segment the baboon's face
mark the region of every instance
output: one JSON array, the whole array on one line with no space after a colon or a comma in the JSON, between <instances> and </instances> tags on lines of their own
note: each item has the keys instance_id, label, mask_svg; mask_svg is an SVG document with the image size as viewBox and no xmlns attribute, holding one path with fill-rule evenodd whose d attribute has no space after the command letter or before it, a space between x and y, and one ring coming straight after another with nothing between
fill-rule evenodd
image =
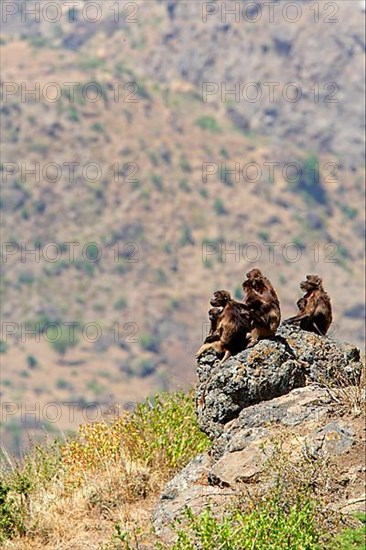
<instances>
[{"instance_id":1,"label":"baboon's face","mask_svg":"<svg viewBox=\"0 0 366 550\"><path fill-rule=\"evenodd\" d=\"M322 287L322 280L319 276L315 275L306 275L306 280L301 282L300 285L301 290L305 292L316 290Z\"/></svg>"},{"instance_id":2,"label":"baboon's face","mask_svg":"<svg viewBox=\"0 0 366 550\"><path fill-rule=\"evenodd\" d=\"M246 275L248 279L262 279L263 277L263 276L260 270L256 268L251 269Z\"/></svg>"},{"instance_id":3,"label":"baboon's face","mask_svg":"<svg viewBox=\"0 0 366 550\"><path fill-rule=\"evenodd\" d=\"M244 292L253 289L257 291L258 292L262 292L265 286L264 280L262 275L259 270L251 270L257 273L254 274L256 275L251 275L250 276L251 272L247 273L248 279L244 281L242 285Z\"/></svg>"},{"instance_id":4,"label":"baboon's face","mask_svg":"<svg viewBox=\"0 0 366 550\"><path fill-rule=\"evenodd\" d=\"M222 307L214 307L210 309L208 313L210 322L211 321L213 321L217 320L221 313L222 313L223 309Z\"/></svg>"},{"instance_id":5,"label":"baboon's face","mask_svg":"<svg viewBox=\"0 0 366 550\"><path fill-rule=\"evenodd\" d=\"M215 291L213 296L211 300L210 299L210 304L214 307L223 307L229 302L230 298L230 293L224 290L218 290L220 291Z\"/></svg>"}]
</instances>

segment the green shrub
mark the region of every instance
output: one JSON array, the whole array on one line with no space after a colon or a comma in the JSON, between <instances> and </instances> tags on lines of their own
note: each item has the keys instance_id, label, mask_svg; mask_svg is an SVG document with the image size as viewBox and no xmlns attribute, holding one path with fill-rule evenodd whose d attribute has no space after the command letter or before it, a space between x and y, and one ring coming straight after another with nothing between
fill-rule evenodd
<instances>
[{"instance_id":1,"label":"green shrub","mask_svg":"<svg viewBox=\"0 0 366 550\"><path fill-rule=\"evenodd\" d=\"M155 279L158 284L166 284L168 280L168 278L166 274L162 268L158 268L155 272Z\"/></svg>"},{"instance_id":2,"label":"green shrub","mask_svg":"<svg viewBox=\"0 0 366 550\"><path fill-rule=\"evenodd\" d=\"M76 328L74 331L70 330L69 331L69 327L60 326L56 328L51 326L48 329L45 337L46 339L57 353L58 353L62 356L64 356L69 348L75 347L79 342ZM58 332L61 331L61 334Z\"/></svg>"},{"instance_id":3,"label":"green shrub","mask_svg":"<svg viewBox=\"0 0 366 550\"><path fill-rule=\"evenodd\" d=\"M86 58L80 60L79 65L80 68L87 70L99 69L103 67L105 64L105 60L101 58L85 57Z\"/></svg>"},{"instance_id":4,"label":"green shrub","mask_svg":"<svg viewBox=\"0 0 366 550\"><path fill-rule=\"evenodd\" d=\"M125 309L127 306L127 302L126 298L122 297L119 297L114 304L114 309L118 311Z\"/></svg>"},{"instance_id":5,"label":"green shrub","mask_svg":"<svg viewBox=\"0 0 366 550\"><path fill-rule=\"evenodd\" d=\"M252 511L246 513L240 509L235 509L220 519L216 519L209 507L197 517L188 507L185 513L185 517L181 523L185 526L178 529L178 541L172 546L172 550L209 550L216 548L231 550L319 550L318 544L320 535L315 526L313 506L311 501L305 500L287 508L280 505L275 497L261 503Z\"/></svg>"},{"instance_id":6,"label":"green shrub","mask_svg":"<svg viewBox=\"0 0 366 550\"><path fill-rule=\"evenodd\" d=\"M173 394L164 393L137 406L130 420L126 436L130 433L134 440L134 444L131 448L134 459L141 460L149 465L159 462L159 456L164 455L164 462L173 470L183 467L191 458L208 449L210 440L198 429L193 395L178 392Z\"/></svg>"},{"instance_id":7,"label":"green shrub","mask_svg":"<svg viewBox=\"0 0 366 550\"><path fill-rule=\"evenodd\" d=\"M19 284L25 284L29 285L33 284L34 280L34 275L30 272L23 272L19 274L18 279Z\"/></svg>"},{"instance_id":8,"label":"green shrub","mask_svg":"<svg viewBox=\"0 0 366 550\"><path fill-rule=\"evenodd\" d=\"M20 534L24 534L25 531L23 523L23 518L25 514L24 506L22 506L22 501L17 498L17 495L12 492L11 487L1 480L0 485L0 541L3 541L16 533Z\"/></svg>"},{"instance_id":9,"label":"green shrub","mask_svg":"<svg viewBox=\"0 0 366 550\"><path fill-rule=\"evenodd\" d=\"M210 132L214 133L218 133L222 130L221 129L214 117L205 115L207 116L203 116L196 120L196 125L200 127L201 129L210 131Z\"/></svg>"},{"instance_id":10,"label":"green shrub","mask_svg":"<svg viewBox=\"0 0 366 550\"><path fill-rule=\"evenodd\" d=\"M222 165L220 170L221 174L220 178L223 183L227 186L229 187L233 187L235 182L232 174L226 166L227 165Z\"/></svg>"},{"instance_id":11,"label":"green shrub","mask_svg":"<svg viewBox=\"0 0 366 550\"><path fill-rule=\"evenodd\" d=\"M157 189L161 191L163 188L163 180L161 176L154 174L153 175L151 179L153 184L156 188Z\"/></svg>"},{"instance_id":12,"label":"green shrub","mask_svg":"<svg viewBox=\"0 0 366 550\"><path fill-rule=\"evenodd\" d=\"M356 217L358 213L357 209L356 209L345 204L340 204L340 207L345 216L349 219L352 220Z\"/></svg>"},{"instance_id":13,"label":"green shrub","mask_svg":"<svg viewBox=\"0 0 366 550\"><path fill-rule=\"evenodd\" d=\"M49 47L50 45L46 37L41 35L34 35L28 38L28 39L30 43L33 47L41 49L42 48Z\"/></svg>"},{"instance_id":14,"label":"green shrub","mask_svg":"<svg viewBox=\"0 0 366 550\"><path fill-rule=\"evenodd\" d=\"M180 167L182 171L188 173L192 172L192 167L187 158L185 154L182 154L180 158Z\"/></svg>"},{"instance_id":15,"label":"green shrub","mask_svg":"<svg viewBox=\"0 0 366 550\"><path fill-rule=\"evenodd\" d=\"M68 389L70 388L70 384L64 379L62 378L58 378L56 382L56 388L59 389Z\"/></svg>"},{"instance_id":16,"label":"green shrub","mask_svg":"<svg viewBox=\"0 0 366 550\"><path fill-rule=\"evenodd\" d=\"M91 391L95 396L99 396L100 395L104 392L106 388L101 384L100 384L98 380L94 379L90 380L86 383L86 385L87 389Z\"/></svg>"},{"instance_id":17,"label":"green shrub","mask_svg":"<svg viewBox=\"0 0 366 550\"><path fill-rule=\"evenodd\" d=\"M120 466L122 456L124 461L127 455L130 459L167 475L186 465L191 458L208 449L210 443L208 438L198 427L193 394L179 392L171 394L163 393L158 395L153 399L137 405L133 413L121 416L109 422L103 421L84 425L80 427L78 436L65 443L62 449L63 464L69 469L73 476L84 476L87 469L94 470L105 468L106 462L116 460Z\"/></svg>"},{"instance_id":18,"label":"green shrub","mask_svg":"<svg viewBox=\"0 0 366 550\"><path fill-rule=\"evenodd\" d=\"M258 237L264 242L268 241L270 236L268 231L264 230L262 230L258 232Z\"/></svg>"},{"instance_id":19,"label":"green shrub","mask_svg":"<svg viewBox=\"0 0 366 550\"><path fill-rule=\"evenodd\" d=\"M137 373L136 373L139 377L143 378L151 375L155 372L156 368L156 366L155 362L150 359L144 358L139 362Z\"/></svg>"},{"instance_id":20,"label":"green shrub","mask_svg":"<svg viewBox=\"0 0 366 550\"><path fill-rule=\"evenodd\" d=\"M302 193L308 199L312 202L323 204L327 204L327 198L326 191L322 182L319 167L319 160L317 156L313 154L311 154L303 161L300 174L294 183L294 188Z\"/></svg>"},{"instance_id":21,"label":"green shrub","mask_svg":"<svg viewBox=\"0 0 366 550\"><path fill-rule=\"evenodd\" d=\"M366 514L360 513L355 516L361 521L361 526L357 528L348 528L344 530L340 533L331 541L327 547L327 549L332 550L365 550L366 546L365 542L366 540Z\"/></svg>"},{"instance_id":22,"label":"green shrub","mask_svg":"<svg viewBox=\"0 0 366 550\"><path fill-rule=\"evenodd\" d=\"M142 333L139 337L139 341L141 346L144 350L149 351L154 353L158 353L160 349L160 342L159 338L149 333Z\"/></svg>"},{"instance_id":23,"label":"green shrub","mask_svg":"<svg viewBox=\"0 0 366 550\"><path fill-rule=\"evenodd\" d=\"M80 119L79 114L76 108L74 107L70 107L68 110L68 119L73 122L79 122Z\"/></svg>"},{"instance_id":24,"label":"green shrub","mask_svg":"<svg viewBox=\"0 0 366 550\"><path fill-rule=\"evenodd\" d=\"M38 361L35 356L31 355L28 355L27 358L27 363L29 368L34 369L38 367L39 365Z\"/></svg>"},{"instance_id":25,"label":"green shrub","mask_svg":"<svg viewBox=\"0 0 366 550\"><path fill-rule=\"evenodd\" d=\"M104 124L103 124L99 122L95 122L91 127L92 130L98 133L105 133L105 128Z\"/></svg>"},{"instance_id":26,"label":"green shrub","mask_svg":"<svg viewBox=\"0 0 366 550\"><path fill-rule=\"evenodd\" d=\"M181 246L185 246L189 244L194 244L194 241L190 227L188 225L184 225L182 229L181 230L181 236L179 240L179 243Z\"/></svg>"},{"instance_id":27,"label":"green shrub","mask_svg":"<svg viewBox=\"0 0 366 550\"><path fill-rule=\"evenodd\" d=\"M9 469L9 463L7 458L1 456L0 481L0 541L20 535L26 534L26 521L30 514L29 503L30 495L34 489L47 486L50 480L57 474L61 474L62 468L59 442L55 441L50 445L35 445L25 458L23 464Z\"/></svg>"},{"instance_id":28,"label":"green shrub","mask_svg":"<svg viewBox=\"0 0 366 550\"><path fill-rule=\"evenodd\" d=\"M182 179L179 184L179 186L181 190L186 192L190 192L191 189L189 185L187 180L186 179Z\"/></svg>"},{"instance_id":29,"label":"green shrub","mask_svg":"<svg viewBox=\"0 0 366 550\"><path fill-rule=\"evenodd\" d=\"M225 215L227 212L225 208L224 203L219 197L217 197L214 202L214 206L215 212L219 215Z\"/></svg>"}]
</instances>

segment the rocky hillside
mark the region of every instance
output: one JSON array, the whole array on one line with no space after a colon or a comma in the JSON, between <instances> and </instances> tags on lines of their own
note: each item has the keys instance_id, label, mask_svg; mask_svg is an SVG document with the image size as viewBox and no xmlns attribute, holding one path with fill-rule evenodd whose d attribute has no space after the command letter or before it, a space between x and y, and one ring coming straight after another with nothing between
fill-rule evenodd
<instances>
[{"instance_id":1,"label":"rocky hillside","mask_svg":"<svg viewBox=\"0 0 366 550\"><path fill-rule=\"evenodd\" d=\"M311 465L313 476L318 469L325 468L322 475L328 475L327 494L322 495L327 501L326 508L347 513L364 510L365 502L364 482L365 472L365 429L361 413L365 406L365 388L360 385L362 370L359 351L355 346L333 342L326 338L294 328L282 327L273 342L263 340L253 348L240 353L221 366L214 353L208 352L198 360L197 369L196 407L199 425L213 442L209 452L196 457L165 486L154 516L154 524L158 534L168 541L173 536L172 525L186 507L190 507L195 514L201 514L209 505L217 517L227 514L236 498L266 498L276 483L279 463L286 456L299 477L304 476L301 482L307 484L305 470ZM280 474L284 480L287 474L284 469Z\"/></svg>"},{"instance_id":2,"label":"rocky hillside","mask_svg":"<svg viewBox=\"0 0 366 550\"><path fill-rule=\"evenodd\" d=\"M21 461L14 463L5 455L0 463L0 540L3 549L48 548L107 550L128 549L195 550L226 548L232 550L266 550L271 547L281 550L360 550L364 550L365 460L365 378L359 348L290 327L280 328L274 340L265 340L231 358L221 367L215 354L208 352L198 360L196 398L182 393L160 395L139 405L132 413L114 411L113 416L81 426L77 434L46 444L38 445Z\"/></svg>"},{"instance_id":3,"label":"rocky hillside","mask_svg":"<svg viewBox=\"0 0 366 550\"><path fill-rule=\"evenodd\" d=\"M335 310L331 335L363 345L363 241L364 237L362 135L362 4L358 1L338 2L335 9L311 10L311 2L298 2L302 14L298 22L285 21L296 16L281 2L272 21L265 3L257 2L264 12L258 22L245 1L238 21L220 12L204 16L201 3L168 1L131 3L133 9L113 11L114 2L103 1L100 17L84 2L71 11L63 3L61 13L41 13L38 21L22 16L23 2L14 3L14 15L8 14L1 31L3 95L1 109L3 145L1 207L4 243L10 243L3 251L3 326L9 334L2 334L3 401L14 403L5 440L19 450L19 423L28 429L69 430L85 419L83 407L92 401L100 412L117 402L127 407L160 389L187 386L194 378L191 359L206 331L207 300L214 289L227 288L240 298L240 285L248 268L258 265L271 279L279 292L284 317L293 314L303 274L315 272L323 276ZM49 403L55 403L60 417L57 423L46 415L21 415L21 406L38 402L41 410ZM74 422L70 421L69 408L76 403ZM25 254L37 246L37 254ZM39 339L26 332L36 330Z\"/></svg>"}]
</instances>

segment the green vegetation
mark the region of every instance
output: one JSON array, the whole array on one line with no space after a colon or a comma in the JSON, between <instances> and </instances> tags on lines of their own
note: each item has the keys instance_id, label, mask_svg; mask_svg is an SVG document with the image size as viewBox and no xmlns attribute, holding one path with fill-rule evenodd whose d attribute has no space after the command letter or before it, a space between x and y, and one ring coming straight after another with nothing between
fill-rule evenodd
<instances>
[{"instance_id":1,"label":"green vegetation","mask_svg":"<svg viewBox=\"0 0 366 550\"><path fill-rule=\"evenodd\" d=\"M49 48L52 46L49 42L46 37L37 34L28 38L29 41L32 46L39 49L47 47Z\"/></svg>"},{"instance_id":2,"label":"green vegetation","mask_svg":"<svg viewBox=\"0 0 366 550\"><path fill-rule=\"evenodd\" d=\"M86 388L93 393L93 395L97 397L107 390L107 388L101 384L100 385L99 381L94 378L95 379L89 380L86 384Z\"/></svg>"},{"instance_id":3,"label":"green vegetation","mask_svg":"<svg viewBox=\"0 0 366 550\"><path fill-rule=\"evenodd\" d=\"M221 129L215 118L211 116L203 116L196 120L196 125L200 127L201 129L209 131L213 133L218 133L222 130Z\"/></svg>"},{"instance_id":4,"label":"green vegetation","mask_svg":"<svg viewBox=\"0 0 366 550\"><path fill-rule=\"evenodd\" d=\"M105 65L105 61L103 58L91 57L85 57L79 61L79 67L83 69L88 71L91 70L100 69L104 67Z\"/></svg>"},{"instance_id":5,"label":"green vegetation","mask_svg":"<svg viewBox=\"0 0 366 550\"><path fill-rule=\"evenodd\" d=\"M180 167L182 171L188 173L192 172L192 167L187 158L185 154L182 154L180 158Z\"/></svg>"},{"instance_id":6,"label":"green vegetation","mask_svg":"<svg viewBox=\"0 0 366 550\"><path fill-rule=\"evenodd\" d=\"M366 546L366 514L363 513L355 514L356 518L363 524L358 528L348 528L336 536L332 542L332 546L329 546L329 550L365 550Z\"/></svg>"},{"instance_id":7,"label":"green vegetation","mask_svg":"<svg viewBox=\"0 0 366 550\"><path fill-rule=\"evenodd\" d=\"M320 165L318 157L311 153L302 163L300 172L295 181L291 185L295 191L298 191L303 194L306 199L311 203L315 203L323 205L327 203L327 194L321 178L320 169Z\"/></svg>"},{"instance_id":8,"label":"green vegetation","mask_svg":"<svg viewBox=\"0 0 366 550\"><path fill-rule=\"evenodd\" d=\"M262 230L258 232L258 236L263 242L267 242L268 241L270 236L269 232L265 230Z\"/></svg>"},{"instance_id":9,"label":"green vegetation","mask_svg":"<svg viewBox=\"0 0 366 550\"><path fill-rule=\"evenodd\" d=\"M64 379L62 378L58 378L56 382L56 388L59 389L63 390L64 389L68 389L70 388L70 384Z\"/></svg>"},{"instance_id":10,"label":"green vegetation","mask_svg":"<svg viewBox=\"0 0 366 550\"><path fill-rule=\"evenodd\" d=\"M79 342L79 339L76 328L74 331L70 330L70 327L64 326L50 326L47 330L45 337L50 344L54 350L62 356L64 356L69 349L76 346Z\"/></svg>"},{"instance_id":11,"label":"green vegetation","mask_svg":"<svg viewBox=\"0 0 366 550\"><path fill-rule=\"evenodd\" d=\"M181 236L179 242L180 246L186 246L189 244L194 244L194 241L190 227L188 225L184 225L182 229L181 230Z\"/></svg>"},{"instance_id":12,"label":"green vegetation","mask_svg":"<svg viewBox=\"0 0 366 550\"><path fill-rule=\"evenodd\" d=\"M30 272L21 272L18 277L18 281L20 285L24 284L29 285L33 284L34 280L35 280L34 275Z\"/></svg>"},{"instance_id":13,"label":"green vegetation","mask_svg":"<svg viewBox=\"0 0 366 550\"><path fill-rule=\"evenodd\" d=\"M341 209L344 214L348 219L352 220L357 217L358 211L357 209L349 206L349 205L340 203L340 207Z\"/></svg>"},{"instance_id":14,"label":"green vegetation","mask_svg":"<svg viewBox=\"0 0 366 550\"><path fill-rule=\"evenodd\" d=\"M100 123L101 122L96 122L91 126L91 130L98 133L104 133L106 132L106 128L105 128L104 124Z\"/></svg>"},{"instance_id":15,"label":"green vegetation","mask_svg":"<svg viewBox=\"0 0 366 550\"><path fill-rule=\"evenodd\" d=\"M159 191L163 190L163 181L162 177L156 174L153 174L151 178L153 184Z\"/></svg>"},{"instance_id":16,"label":"green vegetation","mask_svg":"<svg viewBox=\"0 0 366 550\"><path fill-rule=\"evenodd\" d=\"M38 367L39 365L38 361L35 356L32 355L28 355L27 358L27 364L30 369L34 369Z\"/></svg>"},{"instance_id":17,"label":"green vegetation","mask_svg":"<svg viewBox=\"0 0 366 550\"><path fill-rule=\"evenodd\" d=\"M127 302L126 298L122 297L118 298L114 304L114 309L118 311L120 311L126 308L127 306Z\"/></svg>"},{"instance_id":18,"label":"green vegetation","mask_svg":"<svg viewBox=\"0 0 366 550\"><path fill-rule=\"evenodd\" d=\"M214 208L215 212L219 215L223 215L227 214L227 210L226 209L223 201L221 198L217 197L214 202Z\"/></svg>"},{"instance_id":19,"label":"green vegetation","mask_svg":"<svg viewBox=\"0 0 366 550\"><path fill-rule=\"evenodd\" d=\"M221 173L220 179L225 185L229 187L233 187L235 182L235 181L232 174L228 168L227 169L226 164L223 164L220 169L220 175Z\"/></svg>"},{"instance_id":20,"label":"green vegetation","mask_svg":"<svg viewBox=\"0 0 366 550\"><path fill-rule=\"evenodd\" d=\"M140 346L146 351L149 351L154 353L158 353L160 348L160 341L158 337L153 335L153 334L144 332L139 337Z\"/></svg>"},{"instance_id":21,"label":"green vegetation","mask_svg":"<svg viewBox=\"0 0 366 550\"><path fill-rule=\"evenodd\" d=\"M70 107L68 110L68 119L73 122L78 122L80 121L80 117L78 111L75 107Z\"/></svg>"},{"instance_id":22,"label":"green vegetation","mask_svg":"<svg viewBox=\"0 0 366 550\"><path fill-rule=\"evenodd\" d=\"M156 368L156 363L150 359L144 358L142 359L141 359L138 365L137 373L136 373L139 377L143 378L151 375L155 372Z\"/></svg>"},{"instance_id":23,"label":"green vegetation","mask_svg":"<svg viewBox=\"0 0 366 550\"><path fill-rule=\"evenodd\" d=\"M214 548L220 548L228 550L266 550L270 549L283 550L293 550L297 549L312 550L319 550L318 542L320 535L315 526L313 506L311 502L304 501L296 503L287 509L279 504L275 496L259 504L253 511L246 513L238 508L219 521L214 517L210 508L206 509L201 515L195 516L191 510L187 509L185 515L187 522L178 531L178 540L171 548L175 550L210 550Z\"/></svg>"}]
</instances>

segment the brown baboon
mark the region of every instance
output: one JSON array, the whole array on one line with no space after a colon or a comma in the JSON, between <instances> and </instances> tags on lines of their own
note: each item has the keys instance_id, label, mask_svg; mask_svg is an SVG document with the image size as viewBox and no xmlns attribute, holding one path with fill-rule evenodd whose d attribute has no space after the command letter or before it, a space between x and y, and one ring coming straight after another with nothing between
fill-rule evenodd
<instances>
[{"instance_id":1,"label":"brown baboon","mask_svg":"<svg viewBox=\"0 0 366 550\"><path fill-rule=\"evenodd\" d=\"M243 303L249 308L251 325L251 335L250 346L254 345L259 339L273 337L280 322L281 317L279 300L275 290L268 278L263 275L259 269L253 269L247 273L247 279L243 282L244 298Z\"/></svg>"},{"instance_id":2,"label":"brown baboon","mask_svg":"<svg viewBox=\"0 0 366 550\"><path fill-rule=\"evenodd\" d=\"M209 349L214 349L217 354L225 354L220 363L221 364L232 355L234 355L245 348L247 342L246 335L250 328L249 312L246 306L242 303L234 301L229 292L224 290L215 291L210 303L213 307L212 316L216 318L216 330L206 338L205 342L197 352L197 358ZM217 309L222 309L221 314Z\"/></svg>"},{"instance_id":3,"label":"brown baboon","mask_svg":"<svg viewBox=\"0 0 366 550\"><path fill-rule=\"evenodd\" d=\"M330 299L328 295L325 291L322 284L322 279L316 275L307 275L305 281L300 282L300 287L306 294L298 300L297 304L299 311L297 315L286 320L284 324L299 322L300 328L307 331L314 332L320 335L326 334L332 322L332 311Z\"/></svg>"},{"instance_id":4,"label":"brown baboon","mask_svg":"<svg viewBox=\"0 0 366 550\"><path fill-rule=\"evenodd\" d=\"M219 339L219 337L217 331L218 326L219 318L222 313L224 308L222 307L212 307L208 312L208 314L210 322L210 329L208 334L204 342L205 343L209 343Z\"/></svg>"}]
</instances>

